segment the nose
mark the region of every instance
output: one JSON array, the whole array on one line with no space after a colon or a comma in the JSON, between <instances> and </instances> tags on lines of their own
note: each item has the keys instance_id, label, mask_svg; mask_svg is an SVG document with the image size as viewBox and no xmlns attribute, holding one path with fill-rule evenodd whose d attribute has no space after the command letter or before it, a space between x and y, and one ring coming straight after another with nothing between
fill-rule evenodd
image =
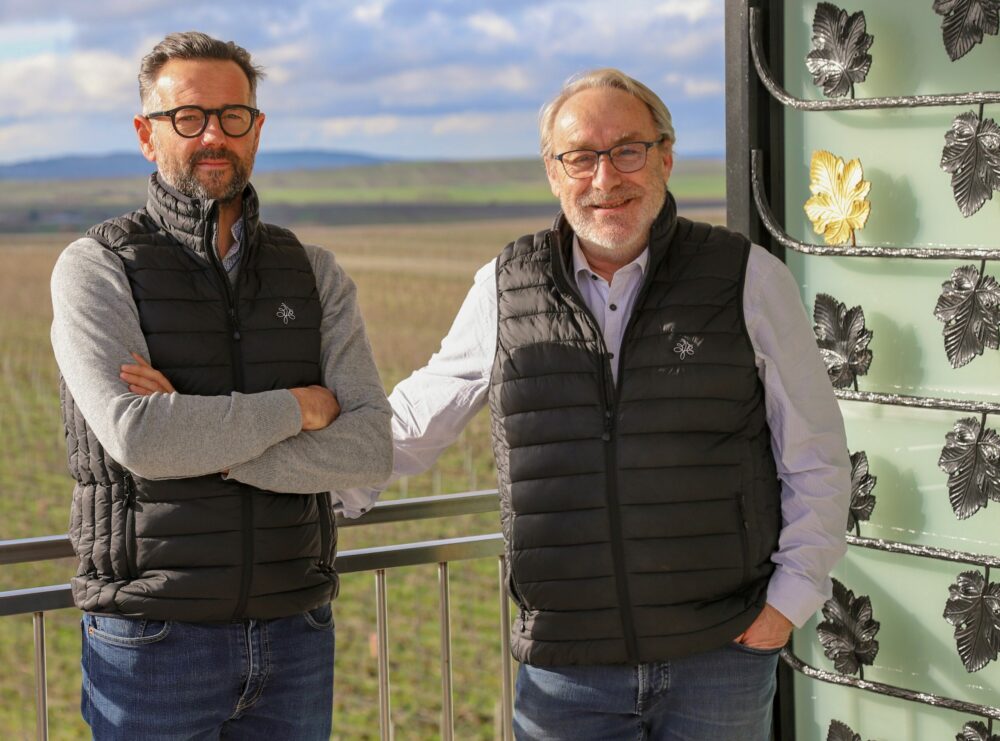
<instances>
[{"instance_id":1,"label":"nose","mask_svg":"<svg viewBox=\"0 0 1000 741\"><path fill-rule=\"evenodd\" d=\"M609 154L604 153L598 156L597 168L592 177L592 184L599 189L604 190L610 190L622 182L621 174L613 165Z\"/></svg>"},{"instance_id":2,"label":"nose","mask_svg":"<svg viewBox=\"0 0 1000 741\"><path fill-rule=\"evenodd\" d=\"M222 128L221 123L220 114L213 112L208 114L206 126L201 135L202 141L222 141L226 140L227 136Z\"/></svg>"}]
</instances>

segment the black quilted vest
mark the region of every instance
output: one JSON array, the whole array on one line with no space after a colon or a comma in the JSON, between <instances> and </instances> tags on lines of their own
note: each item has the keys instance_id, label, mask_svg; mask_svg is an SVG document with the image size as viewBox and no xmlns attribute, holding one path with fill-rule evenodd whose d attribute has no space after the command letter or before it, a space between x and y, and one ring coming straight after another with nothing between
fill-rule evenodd
<instances>
[{"instance_id":1,"label":"black quilted vest","mask_svg":"<svg viewBox=\"0 0 1000 741\"><path fill-rule=\"evenodd\" d=\"M282 617L319 606L334 597L338 584L333 565L336 542L335 524L328 494L301 495L267 492L214 475L168 480L146 480L123 468L104 451L63 384L62 403L71 472L76 480L69 533L81 565L71 585L76 605L84 610L165 620L204 621ZM153 366L165 373L179 393L201 395L248 393L320 383L320 323L322 313L312 268L301 245L290 231L259 222L257 196L249 185L244 195L244 227L240 268L235 286L230 284L214 250L217 204L187 199L152 176L146 208L97 225L88 233L120 257L128 278Z\"/></svg>"},{"instance_id":2,"label":"black quilted vest","mask_svg":"<svg viewBox=\"0 0 1000 741\"><path fill-rule=\"evenodd\" d=\"M742 313L743 280L750 246L746 238L722 229L677 218L671 197L651 229L647 270L617 358L610 359L597 324L580 296L570 269L572 232L561 216L553 229L522 237L504 250L497 261L498 347L492 373L490 398L511 595L521 608L512 631L512 651L519 661L535 665L632 664L666 660L718 647L742 632L762 609L780 529L780 492L765 414L764 395ZM619 362L618 384L613 383L610 362Z\"/></svg>"}]
</instances>

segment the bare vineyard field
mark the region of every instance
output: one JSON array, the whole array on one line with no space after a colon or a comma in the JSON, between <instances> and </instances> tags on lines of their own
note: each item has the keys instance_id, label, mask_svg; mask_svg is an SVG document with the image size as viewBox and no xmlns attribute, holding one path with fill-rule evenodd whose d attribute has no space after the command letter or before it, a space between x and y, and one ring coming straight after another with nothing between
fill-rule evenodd
<instances>
[{"instance_id":1,"label":"bare vineyard field","mask_svg":"<svg viewBox=\"0 0 1000 741\"><path fill-rule=\"evenodd\" d=\"M57 374L47 337L51 315L47 276L70 234L0 235L0 540L65 532L71 483L66 470L58 405ZM521 219L440 224L342 227L298 227L301 239L331 248L358 285L359 298L384 383L389 387L427 360L450 325L476 270L513 237L547 226L546 220ZM436 568L428 565L389 572L390 638L393 714L397 739L437 739L440 708ZM491 559L451 564L456 738L494 739L500 694L499 611L496 562ZM348 740L378 738L377 667L374 651L374 580L370 574L345 575L335 609L337 637L334 738ZM0 619L0 649L4 670L0 675L0 739L26 739L34 736L34 699L30 617ZM63 610L48 616L50 724L54 740L88 737L79 715L79 618L75 610ZM418 496L495 487L487 419L481 413L432 472L396 484L385 497ZM381 527L344 529L341 536L341 550L496 531L495 514ZM0 590L66 582L74 564L64 561L5 567L0 575ZM721 212L689 215L720 223Z\"/></svg>"}]
</instances>

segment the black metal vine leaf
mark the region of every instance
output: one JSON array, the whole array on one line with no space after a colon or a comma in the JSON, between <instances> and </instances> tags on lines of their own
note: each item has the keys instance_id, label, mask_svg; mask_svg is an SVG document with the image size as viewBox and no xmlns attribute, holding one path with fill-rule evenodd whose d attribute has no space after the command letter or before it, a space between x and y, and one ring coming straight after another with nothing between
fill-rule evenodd
<instances>
[{"instance_id":1,"label":"black metal vine leaf","mask_svg":"<svg viewBox=\"0 0 1000 741\"><path fill-rule=\"evenodd\" d=\"M851 498L848 516L847 529L852 531L860 521L868 521L873 511L876 501L872 491L876 483L877 479L869 473L869 466L866 451L860 451L850 455L852 468L851 475Z\"/></svg>"},{"instance_id":2,"label":"black metal vine leaf","mask_svg":"<svg viewBox=\"0 0 1000 741\"><path fill-rule=\"evenodd\" d=\"M980 571L967 571L959 574L956 583L949 587L949 596L942 616L955 627L954 633L959 654L968 672L978 671L996 658L1000 652L1000 584L988 582Z\"/></svg>"},{"instance_id":3,"label":"black metal vine leaf","mask_svg":"<svg viewBox=\"0 0 1000 741\"><path fill-rule=\"evenodd\" d=\"M953 120L949 129L945 134L945 142L940 165L942 169L952 175L951 181L955 200L963 216L970 217L978 211L986 201L991 199L993 190L1000 190L1000 127L993 119L981 118L975 112L969 111L959 115Z\"/></svg>"},{"instance_id":4,"label":"black metal vine leaf","mask_svg":"<svg viewBox=\"0 0 1000 741\"><path fill-rule=\"evenodd\" d=\"M956 741L1000 741L1000 736L990 733L986 725L978 721L969 721L963 727L962 732L956 735Z\"/></svg>"},{"instance_id":5,"label":"black metal vine leaf","mask_svg":"<svg viewBox=\"0 0 1000 741\"><path fill-rule=\"evenodd\" d=\"M822 611L826 620L817 626L817 632L826 656L833 661L837 671L843 674L856 674L863 664L871 666L879 649L878 641L874 637L881 625L873 619L870 598L863 595L857 598L838 579L833 579L833 597L825 603Z\"/></svg>"},{"instance_id":6,"label":"black metal vine leaf","mask_svg":"<svg viewBox=\"0 0 1000 741\"><path fill-rule=\"evenodd\" d=\"M939 467L949 474L948 485L950 502L958 519L966 519L987 505L989 498L1000 503L1000 437L994 429L984 428L976 418L963 418L956 422L951 432L946 434L946 442L938 462Z\"/></svg>"},{"instance_id":7,"label":"black metal vine leaf","mask_svg":"<svg viewBox=\"0 0 1000 741\"><path fill-rule=\"evenodd\" d=\"M873 37L866 33L866 22L864 13L860 11L850 15L845 11L830 3L822 2L817 7L813 22L812 50L807 54L806 63L816 85L822 85L824 94L828 97L842 97L852 94L854 84L865 80L871 66L872 58L867 52L873 41Z\"/></svg>"},{"instance_id":8,"label":"black metal vine leaf","mask_svg":"<svg viewBox=\"0 0 1000 741\"><path fill-rule=\"evenodd\" d=\"M963 56L977 44L982 42L984 34L996 35L1000 29L1000 0L935 0L933 8L936 13L943 16L942 27L944 43L951 60L955 61Z\"/></svg>"},{"instance_id":9,"label":"black metal vine leaf","mask_svg":"<svg viewBox=\"0 0 1000 741\"><path fill-rule=\"evenodd\" d=\"M936 318L945 323L943 334L946 353L953 368L962 367L984 352L985 348L996 349L1000 346L1000 284L992 276L985 274L981 276L976 266L968 265L953 269L950 279L942 284L942 292L938 299L934 312Z\"/></svg>"},{"instance_id":10,"label":"black metal vine leaf","mask_svg":"<svg viewBox=\"0 0 1000 741\"><path fill-rule=\"evenodd\" d=\"M845 304L827 294L819 293L816 298L814 309L814 331L817 337L817 343L825 363L832 385L837 388L848 387L856 383L856 377L867 374L873 356L872 351L867 348L874 334L865 328L865 319L862 307L856 306L847 311Z\"/></svg>"},{"instance_id":11,"label":"black metal vine leaf","mask_svg":"<svg viewBox=\"0 0 1000 741\"><path fill-rule=\"evenodd\" d=\"M827 741L862 741L861 736L857 734L847 725L837 720L832 720L828 730Z\"/></svg>"}]
</instances>

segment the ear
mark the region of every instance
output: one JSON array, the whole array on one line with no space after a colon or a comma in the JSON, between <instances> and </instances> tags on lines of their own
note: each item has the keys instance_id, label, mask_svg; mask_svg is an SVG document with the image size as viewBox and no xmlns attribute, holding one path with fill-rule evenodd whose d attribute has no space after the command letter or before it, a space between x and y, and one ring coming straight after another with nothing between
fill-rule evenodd
<instances>
[{"instance_id":1,"label":"ear","mask_svg":"<svg viewBox=\"0 0 1000 741\"><path fill-rule=\"evenodd\" d=\"M156 162L156 153L152 135L152 122L148 119L141 115L135 115L133 122L136 131L140 149L143 155L149 162Z\"/></svg>"},{"instance_id":2,"label":"ear","mask_svg":"<svg viewBox=\"0 0 1000 741\"><path fill-rule=\"evenodd\" d=\"M663 153L662 157L664 177L665 182L668 182L671 175L673 163L672 144L671 144L666 147L663 147Z\"/></svg>"},{"instance_id":3,"label":"ear","mask_svg":"<svg viewBox=\"0 0 1000 741\"><path fill-rule=\"evenodd\" d=\"M543 160L551 192L557 199L561 198L562 177L563 177L562 167L560 163L548 156L544 156Z\"/></svg>"},{"instance_id":4,"label":"ear","mask_svg":"<svg viewBox=\"0 0 1000 741\"><path fill-rule=\"evenodd\" d=\"M265 115L262 111L257 117L254 123L254 154L256 155L260 142L261 131L265 120Z\"/></svg>"}]
</instances>

